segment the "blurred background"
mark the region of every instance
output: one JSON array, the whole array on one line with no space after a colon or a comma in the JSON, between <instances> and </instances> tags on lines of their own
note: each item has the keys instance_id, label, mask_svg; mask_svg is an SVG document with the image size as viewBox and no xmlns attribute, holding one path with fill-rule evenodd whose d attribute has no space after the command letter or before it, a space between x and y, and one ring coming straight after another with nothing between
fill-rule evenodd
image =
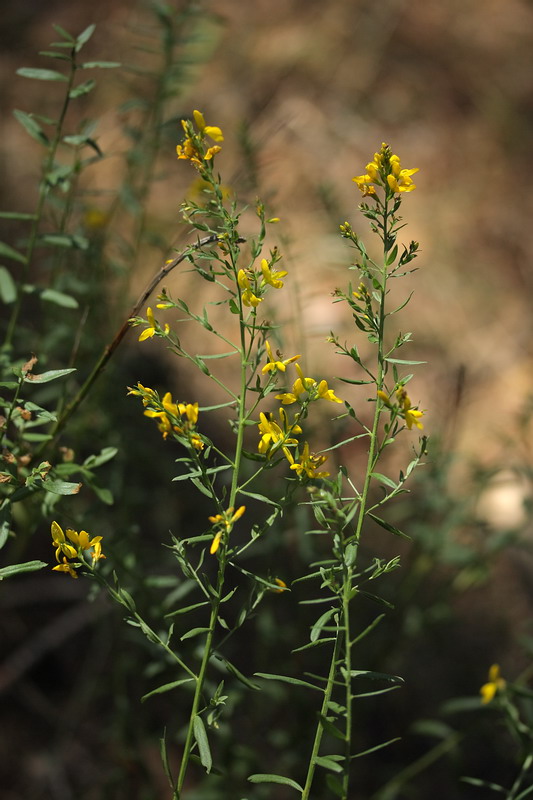
<instances>
[{"instance_id":1,"label":"blurred background","mask_svg":"<svg viewBox=\"0 0 533 800\"><path fill-rule=\"evenodd\" d=\"M478 690L494 660L511 680L528 673L532 653L533 568L531 523L532 439L531 421L533 196L529 178L533 121L533 4L525 0L449 0L444 4L425 0L332 0L181 2L7 0L2 11L0 72L3 130L0 142L0 209L32 212L43 152L11 115L15 108L47 117L58 113L59 87L15 75L20 67L55 67L36 53L49 47L55 23L75 35L93 22L97 29L84 51L84 60L119 60L122 68L98 71L96 88L68 111L70 131L98 119L93 135L102 153L80 175L71 223L89 247L65 253L60 288L81 297L79 310L52 310L29 298L18 343L37 352L45 340L51 366L66 365L75 345L81 379L127 316L133 300L166 260L192 239L178 212L181 200L198 192L192 168L174 157L183 118L201 108L208 123L222 127L226 142L216 164L229 191L253 206L258 195L280 222L271 229L269 244L280 246L293 291L277 315L287 327L286 355L303 352L311 375L343 375L325 339L331 331L365 349L331 292L347 284L352 256L337 227L347 219L373 249L372 237L357 207L361 197L353 181L384 140L409 168L418 167L417 188L402 204L406 239L422 243L416 271L394 290L394 299L415 295L396 321L415 339L404 357L426 361L410 385L410 396L426 411L424 432L431 436L428 460L390 519L414 538L408 546L373 531L368 553L402 554L403 569L389 576L387 595L396 607L361 651L361 668L403 675L405 687L357 710L360 751L398 735L403 740L355 763L353 800L477 798L484 790L459 782L464 774L508 784L516 773L514 743L489 709L479 710ZM148 683L173 679L142 639L88 583L43 572L0 584L1 705L0 780L6 798L161 799L169 793L159 761L159 739L164 725L179 740L183 699L173 695L139 704ZM112 505L90 488L80 501L91 532L104 535L113 563L123 563L124 579L148 614L160 601L174 568L160 542L193 530L202 501L170 482L176 453L165 447L125 388L137 382L178 393L185 383L207 405L203 384L154 342L141 344L129 333L81 413L63 434L61 445L84 455L115 445L120 454L101 471L115 499ZM309 744L301 738L314 722L305 696L270 684L261 698L242 687L221 730L217 755L230 777L202 785L200 771L189 787L191 800L285 797L245 783L250 771L297 774ZM267 609L232 644L234 661L245 673L319 671L323 667L290 655L310 623L296 592L269 600ZM19 514L17 540L8 556L50 559L48 527ZM289 580L299 574L308 553L295 525L278 534L262 558L274 561L273 547L286 548ZM209 299L204 284L176 271L165 283L175 296ZM364 413L366 398L357 388L333 381L338 394ZM15 247L25 236L22 222L3 220L1 239ZM53 277L45 250L35 261L33 279L44 286ZM355 450L345 456L356 469L365 451ZM410 458L409 437L403 437L404 462ZM362 627L375 609L362 609ZM316 798L331 796L318 784Z\"/></svg>"}]
</instances>

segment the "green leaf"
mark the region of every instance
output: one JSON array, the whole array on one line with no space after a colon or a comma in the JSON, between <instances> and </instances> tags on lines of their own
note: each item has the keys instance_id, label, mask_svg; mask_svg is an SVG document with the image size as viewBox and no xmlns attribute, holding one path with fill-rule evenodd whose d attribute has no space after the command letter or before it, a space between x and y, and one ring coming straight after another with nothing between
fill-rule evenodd
<instances>
[{"instance_id":1,"label":"green leaf","mask_svg":"<svg viewBox=\"0 0 533 800\"><path fill-rule=\"evenodd\" d=\"M209 627L197 627L190 630L180 637L180 641L183 641L209 631Z\"/></svg>"},{"instance_id":2,"label":"green leaf","mask_svg":"<svg viewBox=\"0 0 533 800\"><path fill-rule=\"evenodd\" d=\"M28 220L32 220L36 219L36 215L31 213L17 212L4 211L0 211L0 218L7 219Z\"/></svg>"},{"instance_id":3,"label":"green leaf","mask_svg":"<svg viewBox=\"0 0 533 800\"><path fill-rule=\"evenodd\" d=\"M195 680L192 678L185 678L179 680L168 683L157 688L153 690L141 697L141 702L143 702L152 696L170 691L173 689L186 683Z\"/></svg>"},{"instance_id":4,"label":"green leaf","mask_svg":"<svg viewBox=\"0 0 533 800\"><path fill-rule=\"evenodd\" d=\"M82 484L80 483L69 482L51 479L42 482L42 488L53 494L62 495L66 496L76 494L80 491Z\"/></svg>"},{"instance_id":5,"label":"green leaf","mask_svg":"<svg viewBox=\"0 0 533 800\"><path fill-rule=\"evenodd\" d=\"M385 673L363 670L351 670L349 675L353 678L357 678L364 677L373 680L384 680L388 682L404 684L404 680L401 676L397 676ZM341 668L343 675L346 671Z\"/></svg>"},{"instance_id":6,"label":"green leaf","mask_svg":"<svg viewBox=\"0 0 533 800\"><path fill-rule=\"evenodd\" d=\"M48 566L47 563L36 560L18 564L14 564L0 569L0 580L10 577L17 574L36 571Z\"/></svg>"},{"instance_id":7,"label":"green leaf","mask_svg":"<svg viewBox=\"0 0 533 800\"><path fill-rule=\"evenodd\" d=\"M165 614L165 618L171 617L187 613L198 608L203 607L209 604L208 601L202 601L185 607L180 608L174 611Z\"/></svg>"},{"instance_id":8,"label":"green leaf","mask_svg":"<svg viewBox=\"0 0 533 800\"><path fill-rule=\"evenodd\" d=\"M0 266L0 297L5 304L8 304L14 302L17 296L17 292L16 285L9 271L4 266Z\"/></svg>"},{"instance_id":9,"label":"green leaf","mask_svg":"<svg viewBox=\"0 0 533 800\"><path fill-rule=\"evenodd\" d=\"M8 245L0 241L0 256L3 256L19 262L25 264L27 259L26 257Z\"/></svg>"},{"instance_id":10,"label":"green leaf","mask_svg":"<svg viewBox=\"0 0 533 800\"><path fill-rule=\"evenodd\" d=\"M53 24L52 26L56 33L63 37L66 41L73 44L75 40L73 36L58 24Z\"/></svg>"},{"instance_id":11,"label":"green leaf","mask_svg":"<svg viewBox=\"0 0 533 800\"><path fill-rule=\"evenodd\" d=\"M195 715L193 723L193 731L195 739L198 745L200 758L202 764L205 768L207 773L211 772L212 764L212 759L209 744L205 727L203 720L199 715Z\"/></svg>"},{"instance_id":12,"label":"green leaf","mask_svg":"<svg viewBox=\"0 0 533 800\"><path fill-rule=\"evenodd\" d=\"M93 34L96 27L94 23L85 28L82 32L76 39L75 49L76 53L80 51L85 43L90 39Z\"/></svg>"},{"instance_id":13,"label":"green leaf","mask_svg":"<svg viewBox=\"0 0 533 800\"><path fill-rule=\"evenodd\" d=\"M69 368L65 369L52 370L36 375L30 372L24 378L25 383L33 383L40 384L49 382L57 379L76 371L76 368Z\"/></svg>"},{"instance_id":14,"label":"green leaf","mask_svg":"<svg viewBox=\"0 0 533 800\"><path fill-rule=\"evenodd\" d=\"M21 124L25 131L30 134L31 137L41 144L48 146L50 143L48 137L41 127L38 122L36 122L32 116L24 111L20 111L17 107L13 112L13 115L17 121Z\"/></svg>"},{"instance_id":15,"label":"green leaf","mask_svg":"<svg viewBox=\"0 0 533 800\"><path fill-rule=\"evenodd\" d=\"M322 691L322 689L308 682L298 679L287 676L280 675L260 672L257 672L253 675L269 680L275 680L306 688L310 688L318 691Z\"/></svg>"},{"instance_id":16,"label":"green leaf","mask_svg":"<svg viewBox=\"0 0 533 800\"><path fill-rule=\"evenodd\" d=\"M383 359L388 362L393 364L410 365L417 365L426 364L426 361L408 360L399 359L387 357L387 358Z\"/></svg>"},{"instance_id":17,"label":"green leaf","mask_svg":"<svg viewBox=\"0 0 533 800\"><path fill-rule=\"evenodd\" d=\"M374 752L390 745L391 744L401 740L401 737L396 737L380 744L367 749L356 754L351 756L350 760L364 756Z\"/></svg>"},{"instance_id":18,"label":"green leaf","mask_svg":"<svg viewBox=\"0 0 533 800\"><path fill-rule=\"evenodd\" d=\"M78 301L71 296L59 291L51 289L44 289L40 294L41 299L55 304L61 307L68 308L78 308L79 306Z\"/></svg>"},{"instance_id":19,"label":"green leaf","mask_svg":"<svg viewBox=\"0 0 533 800\"><path fill-rule=\"evenodd\" d=\"M328 787L330 791L338 797L342 798L345 796L344 791L343 785L336 776L329 774L326 777L326 782Z\"/></svg>"},{"instance_id":20,"label":"green leaf","mask_svg":"<svg viewBox=\"0 0 533 800\"><path fill-rule=\"evenodd\" d=\"M368 511L368 516L373 519L376 523L389 532L393 533L395 535L408 540L411 541L411 537L400 530L391 524L380 518Z\"/></svg>"},{"instance_id":21,"label":"green leaf","mask_svg":"<svg viewBox=\"0 0 533 800\"><path fill-rule=\"evenodd\" d=\"M293 780L280 775L268 774L261 774L259 773L249 776L247 780L253 783L271 783L287 785L295 789L300 792L303 792L303 787Z\"/></svg>"},{"instance_id":22,"label":"green leaf","mask_svg":"<svg viewBox=\"0 0 533 800\"><path fill-rule=\"evenodd\" d=\"M372 472L370 476L392 489L397 489L397 484L393 480L386 476L381 473L376 472Z\"/></svg>"},{"instance_id":23,"label":"green leaf","mask_svg":"<svg viewBox=\"0 0 533 800\"><path fill-rule=\"evenodd\" d=\"M174 791L175 783L170 767L166 742L166 728L165 728L163 737L160 740L160 753L161 761L171 789L173 793Z\"/></svg>"},{"instance_id":24,"label":"green leaf","mask_svg":"<svg viewBox=\"0 0 533 800\"><path fill-rule=\"evenodd\" d=\"M16 72L16 74L23 77L47 81L53 81L66 82L68 81L68 77L62 73L53 70L33 68L19 68Z\"/></svg>"},{"instance_id":25,"label":"green leaf","mask_svg":"<svg viewBox=\"0 0 533 800\"><path fill-rule=\"evenodd\" d=\"M310 637L310 641L314 642L318 640L323 627L331 618L336 612L338 608L334 607L324 612L314 624L311 629Z\"/></svg>"},{"instance_id":26,"label":"green leaf","mask_svg":"<svg viewBox=\"0 0 533 800\"><path fill-rule=\"evenodd\" d=\"M90 69L99 68L103 69L110 68L116 68L121 66L121 62L109 61L94 61L90 62L86 62L80 65L78 69Z\"/></svg>"},{"instance_id":27,"label":"green leaf","mask_svg":"<svg viewBox=\"0 0 533 800\"><path fill-rule=\"evenodd\" d=\"M0 509L0 549L4 547L9 535L11 522L11 504L5 499L3 505Z\"/></svg>"},{"instance_id":28,"label":"green leaf","mask_svg":"<svg viewBox=\"0 0 533 800\"><path fill-rule=\"evenodd\" d=\"M325 731L334 737L344 742L346 741L345 734L334 725L328 718L321 714L319 714L321 724Z\"/></svg>"},{"instance_id":29,"label":"green leaf","mask_svg":"<svg viewBox=\"0 0 533 800\"><path fill-rule=\"evenodd\" d=\"M106 463L115 457L118 451L117 447L106 447L101 450L99 454L88 456L84 461L82 465L90 469L96 468Z\"/></svg>"},{"instance_id":30,"label":"green leaf","mask_svg":"<svg viewBox=\"0 0 533 800\"><path fill-rule=\"evenodd\" d=\"M314 647L321 646L330 642L334 642L336 637L324 637L326 638L317 639L316 641L310 642L300 647L291 650L292 653L302 652L303 651Z\"/></svg>"},{"instance_id":31,"label":"green leaf","mask_svg":"<svg viewBox=\"0 0 533 800\"><path fill-rule=\"evenodd\" d=\"M319 756L315 758L315 763L319 766L334 772L343 772L343 766L336 760L330 756ZM342 759L344 758L336 756L335 759L339 758Z\"/></svg>"},{"instance_id":32,"label":"green leaf","mask_svg":"<svg viewBox=\"0 0 533 800\"><path fill-rule=\"evenodd\" d=\"M221 658L221 659L230 673L234 675L239 681L249 688L256 690L260 690L261 687L252 681L244 675L232 664L226 658Z\"/></svg>"},{"instance_id":33,"label":"green leaf","mask_svg":"<svg viewBox=\"0 0 533 800\"><path fill-rule=\"evenodd\" d=\"M74 99L78 97L89 93L96 86L96 82L94 79L90 79L85 82L75 87L69 91L69 98Z\"/></svg>"}]
</instances>

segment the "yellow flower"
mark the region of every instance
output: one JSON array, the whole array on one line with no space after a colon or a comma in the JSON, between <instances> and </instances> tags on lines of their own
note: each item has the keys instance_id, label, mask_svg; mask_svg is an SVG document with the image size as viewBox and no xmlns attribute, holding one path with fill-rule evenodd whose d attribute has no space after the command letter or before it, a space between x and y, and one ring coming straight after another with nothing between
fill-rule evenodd
<instances>
[{"instance_id":1,"label":"yellow flower","mask_svg":"<svg viewBox=\"0 0 533 800\"><path fill-rule=\"evenodd\" d=\"M374 184L386 189L390 193L401 193L413 191L416 187L412 180L411 176L419 171L418 168L410 169L402 169L399 157L391 152L390 148L386 143L382 143L381 150L374 154L373 160L366 165L366 174L354 177L353 180L361 191L364 197L377 194Z\"/></svg>"},{"instance_id":2,"label":"yellow flower","mask_svg":"<svg viewBox=\"0 0 533 800\"><path fill-rule=\"evenodd\" d=\"M101 558L105 558L101 552L101 544L102 536L95 536L90 539L88 533L83 530L79 533L71 529L67 529L66 535L77 549L77 554L81 554L93 547L98 546L98 555L96 559L93 555L94 560Z\"/></svg>"},{"instance_id":3,"label":"yellow flower","mask_svg":"<svg viewBox=\"0 0 533 800\"><path fill-rule=\"evenodd\" d=\"M300 395L307 391L310 401L321 399L325 399L333 402L342 403L343 401L334 394L333 390L329 389L326 379L319 382L312 378L304 376L303 372L299 364L295 364L299 376L293 385L292 392L288 392L276 395L276 399L280 400L283 405L288 405L299 401Z\"/></svg>"},{"instance_id":4,"label":"yellow flower","mask_svg":"<svg viewBox=\"0 0 533 800\"><path fill-rule=\"evenodd\" d=\"M329 477L330 472L317 472L317 469L327 460L327 456L319 455L310 452L308 443L306 441L298 462L295 462L291 454L289 454L288 459L291 463L290 468L300 476L306 475L310 479Z\"/></svg>"},{"instance_id":5,"label":"yellow flower","mask_svg":"<svg viewBox=\"0 0 533 800\"><path fill-rule=\"evenodd\" d=\"M160 329L154 317L151 307L147 307L147 318L149 323L149 327L144 330L140 335L138 340L143 341L154 336ZM165 335L168 335L170 329L168 324L165 324L163 331Z\"/></svg>"},{"instance_id":6,"label":"yellow flower","mask_svg":"<svg viewBox=\"0 0 533 800\"><path fill-rule=\"evenodd\" d=\"M284 284L281 278L285 277L288 273L284 270L278 271L273 271L269 265L267 260L263 258L261 262L261 268L263 276L263 284L268 284L277 289L282 288Z\"/></svg>"},{"instance_id":7,"label":"yellow flower","mask_svg":"<svg viewBox=\"0 0 533 800\"><path fill-rule=\"evenodd\" d=\"M243 304L248 307L256 307L264 298L257 297L252 290L251 284L249 278L244 269L239 269L237 277L238 285L242 291L241 294Z\"/></svg>"},{"instance_id":8,"label":"yellow flower","mask_svg":"<svg viewBox=\"0 0 533 800\"><path fill-rule=\"evenodd\" d=\"M409 430L411 430L414 424L419 429L423 429L423 425L419 420L423 416L424 412L411 408L411 401L404 387L400 386L396 391L396 395L402 412L403 417Z\"/></svg>"},{"instance_id":9,"label":"yellow flower","mask_svg":"<svg viewBox=\"0 0 533 800\"><path fill-rule=\"evenodd\" d=\"M326 380L322 380L318 385L317 393L319 398L338 403L342 403L343 401L335 395L332 389L329 389Z\"/></svg>"},{"instance_id":10,"label":"yellow flower","mask_svg":"<svg viewBox=\"0 0 533 800\"><path fill-rule=\"evenodd\" d=\"M235 522L242 517L245 512L246 508L243 504L235 512L232 506L222 513L217 514L208 518L215 526L221 525L223 529L218 531L213 538L210 548L210 554L216 553L219 548L222 538L224 530L228 533L230 532Z\"/></svg>"},{"instance_id":11,"label":"yellow flower","mask_svg":"<svg viewBox=\"0 0 533 800\"><path fill-rule=\"evenodd\" d=\"M258 425L260 435L260 439L258 447L258 452L265 455L270 456L281 447L286 454L288 451L286 445L293 444L297 444L298 440L294 437L302 432L301 428L298 424L290 423L285 409L281 408L278 410L279 424L274 420L273 414L266 415L260 411L260 422Z\"/></svg>"},{"instance_id":12,"label":"yellow flower","mask_svg":"<svg viewBox=\"0 0 533 800\"><path fill-rule=\"evenodd\" d=\"M498 664L494 664L490 667L488 675L489 681L482 686L480 690L481 697L481 702L484 704L490 703L497 693L499 691L504 689L506 684L505 680L500 676L500 668Z\"/></svg>"},{"instance_id":13,"label":"yellow flower","mask_svg":"<svg viewBox=\"0 0 533 800\"><path fill-rule=\"evenodd\" d=\"M57 548L55 553L57 562L60 561L59 557L62 553L69 558L75 558L77 555L77 551L69 544L66 541L65 535L60 525L54 520L51 525L51 533L53 541L53 545ZM67 528L67 536L71 530Z\"/></svg>"},{"instance_id":14,"label":"yellow flower","mask_svg":"<svg viewBox=\"0 0 533 800\"><path fill-rule=\"evenodd\" d=\"M210 553L211 555L215 554L218 550L221 542L222 537L222 533L220 530L215 536L212 541L210 548Z\"/></svg>"},{"instance_id":15,"label":"yellow flower","mask_svg":"<svg viewBox=\"0 0 533 800\"><path fill-rule=\"evenodd\" d=\"M102 536L91 537L86 531L77 532L69 528L66 529L66 536L61 527L55 520L51 525L51 531L53 543L56 547L56 559L59 564L52 569L57 571L66 572L76 579L78 576L73 566L66 560L78 557L82 557L85 552L93 547L92 557L94 561L105 558L101 545ZM72 544L69 544L65 539L69 539ZM60 561L60 554L64 555Z\"/></svg>"},{"instance_id":16,"label":"yellow flower","mask_svg":"<svg viewBox=\"0 0 533 800\"><path fill-rule=\"evenodd\" d=\"M283 592L287 589L287 585L283 580L279 578L275 578L274 581L278 586L280 588L272 590L278 593L282 593Z\"/></svg>"},{"instance_id":17,"label":"yellow flower","mask_svg":"<svg viewBox=\"0 0 533 800\"><path fill-rule=\"evenodd\" d=\"M199 110L193 110L193 116L196 124L199 131L202 136L208 136L215 141L224 141L224 137L220 128L215 126L207 126L203 115Z\"/></svg>"},{"instance_id":18,"label":"yellow flower","mask_svg":"<svg viewBox=\"0 0 533 800\"><path fill-rule=\"evenodd\" d=\"M68 573L72 577L77 579L78 575L75 570L65 557L63 557L63 561L51 569L54 571L58 571Z\"/></svg>"},{"instance_id":19,"label":"yellow flower","mask_svg":"<svg viewBox=\"0 0 533 800\"><path fill-rule=\"evenodd\" d=\"M378 390L377 394L387 408L392 408L390 401L389 395L384 391L380 390Z\"/></svg>"},{"instance_id":20,"label":"yellow flower","mask_svg":"<svg viewBox=\"0 0 533 800\"><path fill-rule=\"evenodd\" d=\"M265 346L267 351L268 359L269 359L266 365L262 369L262 373L265 374L270 371L278 370L282 372L286 372L286 366L296 361L302 356L297 355L285 360L277 360L274 358L270 344L268 340L265 340ZM280 355L278 351L277 355Z\"/></svg>"}]
</instances>

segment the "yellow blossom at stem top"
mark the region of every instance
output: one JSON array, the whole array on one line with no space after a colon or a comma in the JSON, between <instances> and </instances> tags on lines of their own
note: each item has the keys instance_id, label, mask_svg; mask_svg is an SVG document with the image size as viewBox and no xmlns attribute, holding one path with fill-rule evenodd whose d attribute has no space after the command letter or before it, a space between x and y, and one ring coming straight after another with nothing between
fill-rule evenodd
<instances>
[{"instance_id":1,"label":"yellow blossom at stem top","mask_svg":"<svg viewBox=\"0 0 533 800\"><path fill-rule=\"evenodd\" d=\"M216 142L224 141L224 137L220 128L216 126L212 126L206 125L202 112L194 109L193 115L197 128L202 136L208 136Z\"/></svg>"},{"instance_id":2,"label":"yellow blossom at stem top","mask_svg":"<svg viewBox=\"0 0 533 800\"><path fill-rule=\"evenodd\" d=\"M366 165L366 173L352 178L364 196L376 196L376 186L384 188L389 196L397 193L412 192L416 187L411 176L419 171L418 168L408 169L402 168L399 157L393 153L387 144L383 143L380 151L374 154L373 160Z\"/></svg>"},{"instance_id":3,"label":"yellow blossom at stem top","mask_svg":"<svg viewBox=\"0 0 533 800\"><path fill-rule=\"evenodd\" d=\"M500 668L498 664L494 664L490 667L488 675L489 681L480 688L481 700L484 705L492 701L498 691L503 690L506 684L505 680L500 676Z\"/></svg>"}]
</instances>

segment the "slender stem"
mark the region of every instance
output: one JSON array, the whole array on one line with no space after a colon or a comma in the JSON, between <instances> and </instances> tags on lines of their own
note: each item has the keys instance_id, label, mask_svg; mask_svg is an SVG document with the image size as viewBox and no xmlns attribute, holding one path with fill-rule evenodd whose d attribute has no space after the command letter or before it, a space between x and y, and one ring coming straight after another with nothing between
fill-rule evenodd
<instances>
[{"instance_id":1,"label":"slender stem","mask_svg":"<svg viewBox=\"0 0 533 800\"><path fill-rule=\"evenodd\" d=\"M57 150L62 136L63 126L70 100L70 93L72 88L77 67L75 60L76 54L73 48L70 58L70 72L68 77L62 109L57 123L54 138L50 146L43 170L43 175L40 184L37 207L32 224L23 267L16 299L7 329L4 345L10 347L22 305L22 286L26 282L36 246L45 201L49 191L48 176L53 166Z\"/></svg>"},{"instance_id":2,"label":"slender stem","mask_svg":"<svg viewBox=\"0 0 533 800\"><path fill-rule=\"evenodd\" d=\"M325 686L323 700L320 712L321 716L326 716L333 691L335 675L340 652L342 636L342 631L339 625L332 654L326 687ZM318 757L324 729L320 720L316 730L304 788L301 796L301 800L309 800L316 767L316 758Z\"/></svg>"}]
</instances>

